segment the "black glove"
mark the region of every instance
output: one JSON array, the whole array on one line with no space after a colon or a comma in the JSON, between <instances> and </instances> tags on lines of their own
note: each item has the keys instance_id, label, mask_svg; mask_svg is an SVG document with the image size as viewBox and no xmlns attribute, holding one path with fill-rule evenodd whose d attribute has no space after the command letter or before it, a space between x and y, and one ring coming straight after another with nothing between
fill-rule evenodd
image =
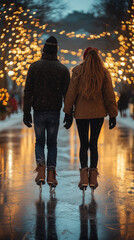
<instances>
[{"instance_id":1,"label":"black glove","mask_svg":"<svg viewBox=\"0 0 134 240\"><path fill-rule=\"evenodd\" d=\"M110 116L109 121L109 129L113 129L116 125L116 117L111 118Z\"/></svg>"},{"instance_id":2,"label":"black glove","mask_svg":"<svg viewBox=\"0 0 134 240\"><path fill-rule=\"evenodd\" d=\"M32 117L30 113L24 113L23 117L23 121L26 126L30 128L31 126L32 128L32 123L31 125L32 121Z\"/></svg>"},{"instance_id":3,"label":"black glove","mask_svg":"<svg viewBox=\"0 0 134 240\"><path fill-rule=\"evenodd\" d=\"M71 127L73 120L73 115L71 114L72 115L66 114L65 115L63 123L65 123L64 126L67 130L68 129Z\"/></svg>"}]
</instances>

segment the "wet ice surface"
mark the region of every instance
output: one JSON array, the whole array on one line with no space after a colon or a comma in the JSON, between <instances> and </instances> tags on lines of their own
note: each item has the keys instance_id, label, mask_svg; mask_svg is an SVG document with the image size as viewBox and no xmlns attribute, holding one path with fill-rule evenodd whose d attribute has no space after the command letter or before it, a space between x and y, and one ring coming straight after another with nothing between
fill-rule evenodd
<instances>
[{"instance_id":1,"label":"wet ice surface","mask_svg":"<svg viewBox=\"0 0 134 240\"><path fill-rule=\"evenodd\" d=\"M11 239L16 240L25 239L29 240L40 239L66 239L72 240L83 239L113 240L120 239L134 239L134 131L118 125L114 130L110 131L106 120L99 139L99 162L98 167L100 175L99 179L99 186L95 192L95 199L91 199L91 192L89 188L86 190L85 200L83 200L82 193L78 188L79 176L79 143L75 123L69 131L62 129L62 119L58 139L58 151L57 174L58 185L56 189L56 195L50 196L48 184L43 185L42 196L39 195L39 188L34 181L35 175L33 171L35 167L34 144L35 141L33 129L28 129L21 124L17 125L6 131L0 132L0 239Z\"/></svg>"}]
</instances>

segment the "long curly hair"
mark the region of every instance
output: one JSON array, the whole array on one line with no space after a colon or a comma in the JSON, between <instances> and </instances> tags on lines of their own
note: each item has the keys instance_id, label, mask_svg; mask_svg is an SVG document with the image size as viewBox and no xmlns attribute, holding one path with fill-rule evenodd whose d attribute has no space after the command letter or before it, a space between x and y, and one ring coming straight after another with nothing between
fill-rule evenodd
<instances>
[{"instance_id":1,"label":"long curly hair","mask_svg":"<svg viewBox=\"0 0 134 240\"><path fill-rule=\"evenodd\" d=\"M79 76L79 85L78 90L79 94L86 98L87 100L92 97L96 97L97 93L101 90L104 77L105 68L104 63L100 56L99 57L98 50L93 48L87 52L86 56L81 68L81 72Z\"/></svg>"}]
</instances>

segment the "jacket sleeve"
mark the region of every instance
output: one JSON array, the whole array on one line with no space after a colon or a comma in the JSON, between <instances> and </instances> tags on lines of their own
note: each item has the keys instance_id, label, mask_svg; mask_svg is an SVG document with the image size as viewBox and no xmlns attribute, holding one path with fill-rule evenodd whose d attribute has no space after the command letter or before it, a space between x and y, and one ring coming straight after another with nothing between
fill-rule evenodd
<instances>
[{"instance_id":1,"label":"jacket sleeve","mask_svg":"<svg viewBox=\"0 0 134 240\"><path fill-rule=\"evenodd\" d=\"M31 111L32 101L33 97L34 81L34 77L33 79L34 74L33 73L32 66L29 67L31 68L29 68L27 76L26 81L24 92L23 105L23 112L28 113L32 112Z\"/></svg>"},{"instance_id":2,"label":"jacket sleeve","mask_svg":"<svg viewBox=\"0 0 134 240\"><path fill-rule=\"evenodd\" d=\"M64 74L63 79L62 92L63 97L65 100L65 96L67 92L70 81L70 73L68 69L67 68Z\"/></svg>"},{"instance_id":3,"label":"jacket sleeve","mask_svg":"<svg viewBox=\"0 0 134 240\"><path fill-rule=\"evenodd\" d=\"M117 106L114 92L112 83L111 76L108 70L106 68L105 74L105 78L103 84L102 92L104 101L104 103L107 113L110 117L116 117L118 114L118 110Z\"/></svg>"},{"instance_id":4,"label":"jacket sleeve","mask_svg":"<svg viewBox=\"0 0 134 240\"><path fill-rule=\"evenodd\" d=\"M77 76L75 72L73 72L72 78L69 85L67 93L65 97L65 99L63 111L68 114L71 114L73 106L75 102L77 96L78 80Z\"/></svg>"}]
</instances>

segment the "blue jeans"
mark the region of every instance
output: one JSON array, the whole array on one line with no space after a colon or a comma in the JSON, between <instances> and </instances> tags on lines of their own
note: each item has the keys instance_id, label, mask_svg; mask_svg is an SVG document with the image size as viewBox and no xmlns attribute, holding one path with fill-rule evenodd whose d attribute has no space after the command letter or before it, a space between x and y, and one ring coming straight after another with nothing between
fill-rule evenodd
<instances>
[{"instance_id":1,"label":"blue jeans","mask_svg":"<svg viewBox=\"0 0 134 240\"><path fill-rule=\"evenodd\" d=\"M34 125L36 140L35 146L35 150L36 160L37 164L44 165L46 161L45 160L45 142L47 139L47 151L48 149L47 156L47 167L50 168L54 168L56 167L57 151L57 138L59 126L60 112L53 112L55 111L47 112L40 112L34 111ZM47 134L47 138L45 138L45 131Z\"/></svg>"}]
</instances>

